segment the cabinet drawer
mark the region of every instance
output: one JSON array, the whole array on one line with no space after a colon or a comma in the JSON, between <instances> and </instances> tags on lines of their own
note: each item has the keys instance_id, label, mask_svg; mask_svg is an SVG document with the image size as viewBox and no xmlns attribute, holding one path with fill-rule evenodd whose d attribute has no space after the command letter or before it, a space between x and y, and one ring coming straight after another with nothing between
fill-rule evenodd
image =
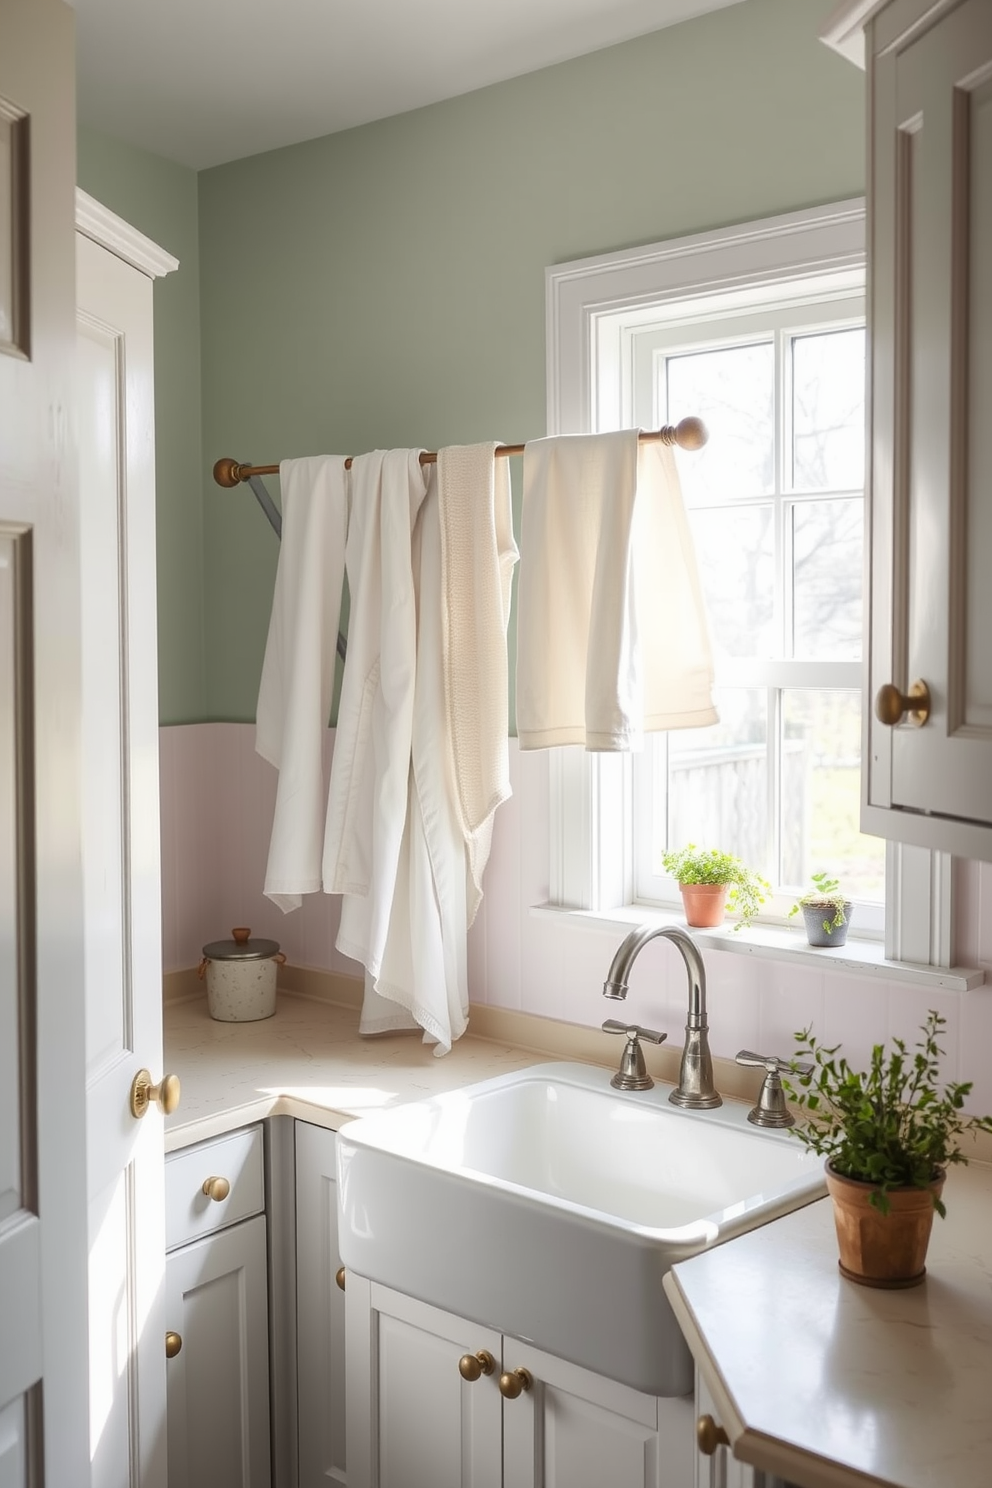
<instances>
[{"instance_id":1,"label":"cabinet drawer","mask_svg":"<svg viewBox=\"0 0 992 1488\"><path fill-rule=\"evenodd\" d=\"M264 1210L263 1137L261 1125L167 1155L165 1170L166 1208L166 1242L168 1251ZM203 1189L209 1179L223 1179L230 1186L226 1198L212 1198Z\"/></svg>"}]
</instances>

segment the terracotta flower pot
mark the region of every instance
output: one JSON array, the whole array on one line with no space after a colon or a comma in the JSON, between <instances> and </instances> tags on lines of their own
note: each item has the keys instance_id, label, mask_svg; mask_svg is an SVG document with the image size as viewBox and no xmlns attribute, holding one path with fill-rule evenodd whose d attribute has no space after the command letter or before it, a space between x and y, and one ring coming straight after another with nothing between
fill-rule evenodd
<instances>
[{"instance_id":1,"label":"terracotta flower pot","mask_svg":"<svg viewBox=\"0 0 992 1488\"><path fill-rule=\"evenodd\" d=\"M877 1185L848 1178L836 1173L828 1162L825 1171L827 1187L832 1199L839 1252L839 1268L846 1278L857 1283L878 1288L905 1288L919 1284L925 1278L925 1259L934 1216L933 1200L940 1195L946 1175L942 1169L928 1189L902 1188L888 1191L889 1213L883 1214L868 1202Z\"/></svg>"},{"instance_id":2,"label":"terracotta flower pot","mask_svg":"<svg viewBox=\"0 0 992 1488\"><path fill-rule=\"evenodd\" d=\"M683 901L686 921L689 926L697 928L711 928L720 926L724 922L728 885L679 884Z\"/></svg>"}]
</instances>

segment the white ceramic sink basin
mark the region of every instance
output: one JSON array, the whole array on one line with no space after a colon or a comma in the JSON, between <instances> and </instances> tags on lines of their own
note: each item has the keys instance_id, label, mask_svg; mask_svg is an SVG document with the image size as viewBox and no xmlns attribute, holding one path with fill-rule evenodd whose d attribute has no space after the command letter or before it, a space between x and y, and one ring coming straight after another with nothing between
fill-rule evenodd
<instances>
[{"instance_id":1,"label":"white ceramic sink basin","mask_svg":"<svg viewBox=\"0 0 992 1488\"><path fill-rule=\"evenodd\" d=\"M822 1161L784 1133L758 1130L747 1122L745 1106L725 1105L713 1111L687 1112L668 1104L669 1085L630 1094L612 1090L608 1070L556 1062L538 1066L348 1123L337 1136L340 1249L346 1268L650 1393L675 1396L692 1390L692 1362L663 1292L662 1279L670 1265L810 1202L825 1193Z\"/></svg>"}]
</instances>

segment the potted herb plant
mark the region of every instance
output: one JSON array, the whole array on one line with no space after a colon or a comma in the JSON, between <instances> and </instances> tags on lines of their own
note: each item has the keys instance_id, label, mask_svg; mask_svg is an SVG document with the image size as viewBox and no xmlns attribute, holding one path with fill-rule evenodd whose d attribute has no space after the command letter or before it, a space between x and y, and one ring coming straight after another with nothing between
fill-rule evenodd
<instances>
[{"instance_id":1,"label":"potted herb plant","mask_svg":"<svg viewBox=\"0 0 992 1488\"><path fill-rule=\"evenodd\" d=\"M790 918L801 910L804 917L808 942L813 947L837 947L846 943L852 907L851 902L842 891L838 880L822 870L811 875L811 888L799 898L789 911Z\"/></svg>"},{"instance_id":2,"label":"potted herb plant","mask_svg":"<svg viewBox=\"0 0 992 1488\"><path fill-rule=\"evenodd\" d=\"M683 848L665 853L662 860L665 871L677 880L682 895L687 925L697 928L712 928L723 923L725 909L736 915L735 930L748 925L770 892L768 883L736 856L714 848L704 849L689 844Z\"/></svg>"},{"instance_id":3,"label":"potted herb plant","mask_svg":"<svg viewBox=\"0 0 992 1488\"><path fill-rule=\"evenodd\" d=\"M931 1009L912 1053L901 1039L893 1038L891 1050L875 1044L867 1071L854 1071L836 1047L824 1047L808 1028L797 1033L798 1057L812 1061L812 1068L783 1077L788 1096L807 1118L791 1130L805 1145L826 1158L826 1181L833 1203L842 1275L853 1281L873 1287L909 1287L922 1282L934 1211L944 1217L946 1210L941 1196L948 1165L968 1162L957 1143L966 1132L992 1131L992 1117L967 1116L963 1110L972 1082L940 1083L938 1037L947 1020Z\"/></svg>"}]
</instances>

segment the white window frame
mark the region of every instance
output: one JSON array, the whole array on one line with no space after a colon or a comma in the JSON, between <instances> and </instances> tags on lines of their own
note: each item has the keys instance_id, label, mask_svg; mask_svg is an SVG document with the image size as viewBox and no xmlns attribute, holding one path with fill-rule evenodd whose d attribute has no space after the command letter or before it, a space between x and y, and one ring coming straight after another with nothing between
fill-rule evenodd
<instances>
[{"instance_id":1,"label":"white window frame","mask_svg":"<svg viewBox=\"0 0 992 1488\"><path fill-rule=\"evenodd\" d=\"M804 280L813 298L865 283L865 203L861 198L546 268L547 423L549 435L621 428L624 420L624 359L631 356L632 331L656 319L658 304L688 303L694 316L776 298L776 285ZM633 903L632 761L628 755L593 754L575 748L550 750L550 909L625 921L634 913L647 920L652 910ZM952 859L948 854L891 842L887 844L884 966L900 963L941 969L934 979L947 986L946 969L953 967ZM864 956L846 949L809 952L810 956L864 969ZM775 955L775 939L757 929L743 934L765 940L760 953ZM785 953L791 960L801 953L800 936L794 932ZM754 950L760 947L726 937L727 943Z\"/></svg>"}]
</instances>

